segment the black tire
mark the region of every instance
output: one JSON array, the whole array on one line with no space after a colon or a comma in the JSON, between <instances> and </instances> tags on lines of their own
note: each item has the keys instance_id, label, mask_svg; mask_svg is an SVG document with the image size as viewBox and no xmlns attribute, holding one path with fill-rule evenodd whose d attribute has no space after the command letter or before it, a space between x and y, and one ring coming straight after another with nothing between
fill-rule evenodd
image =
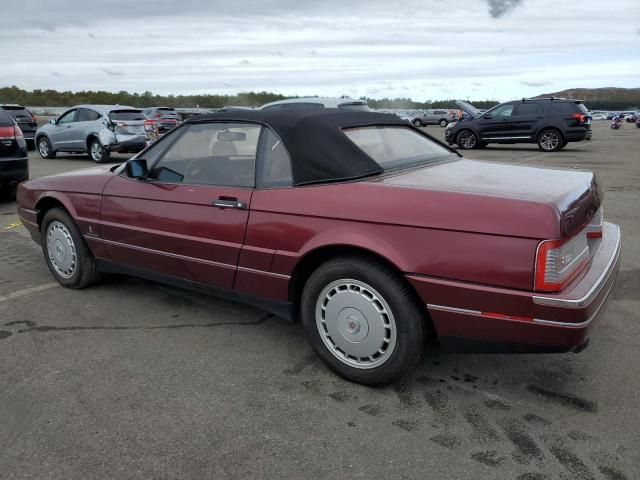
<instances>
[{"instance_id":1,"label":"black tire","mask_svg":"<svg viewBox=\"0 0 640 480\"><path fill-rule=\"evenodd\" d=\"M415 127L419 128L423 126L422 122L418 119L416 119L412 122Z\"/></svg>"},{"instance_id":2,"label":"black tire","mask_svg":"<svg viewBox=\"0 0 640 480\"><path fill-rule=\"evenodd\" d=\"M55 158L56 152L52 150L52 146L48 138L44 136L37 139L37 149L42 158L46 159L50 159Z\"/></svg>"},{"instance_id":3,"label":"black tire","mask_svg":"<svg viewBox=\"0 0 640 480\"><path fill-rule=\"evenodd\" d=\"M104 148L100 142L97 138L93 138L89 143L89 150L88 152L91 159L98 163L104 163L109 161L110 157L110 152Z\"/></svg>"},{"instance_id":4,"label":"black tire","mask_svg":"<svg viewBox=\"0 0 640 480\"><path fill-rule=\"evenodd\" d=\"M549 128L541 131L538 136L537 143L540 150L546 152L554 152L560 150L564 145L564 138L560 132L555 129Z\"/></svg>"},{"instance_id":5,"label":"black tire","mask_svg":"<svg viewBox=\"0 0 640 480\"><path fill-rule=\"evenodd\" d=\"M443 128L447 126L449 122L445 119L441 119L439 122L440 127L444 127Z\"/></svg>"},{"instance_id":6,"label":"black tire","mask_svg":"<svg viewBox=\"0 0 640 480\"><path fill-rule=\"evenodd\" d=\"M468 129L464 129L458 133L456 139L456 143L460 149L466 150L475 148L478 146L479 142L477 135L472 131Z\"/></svg>"},{"instance_id":7,"label":"black tire","mask_svg":"<svg viewBox=\"0 0 640 480\"><path fill-rule=\"evenodd\" d=\"M46 213L43 219L41 227L41 240L44 257L49 269L58 282L65 287L75 289L82 289L98 281L100 277L95 259L85 242L75 223L68 213L63 208L53 208ZM62 234L66 239L70 237L73 243L73 253L75 253L75 261L69 261L74 267L67 270L68 275L62 275L52 261L58 264L60 256L56 256L53 251L54 261L50 256L48 238L50 225L52 228L51 235ZM66 250L64 258L73 258L69 254L70 250ZM55 238L51 242L57 246L58 242ZM59 230L61 224L67 231Z\"/></svg>"},{"instance_id":8,"label":"black tire","mask_svg":"<svg viewBox=\"0 0 640 480\"><path fill-rule=\"evenodd\" d=\"M384 385L396 381L408 373L421 359L426 349L427 327L424 307L415 297L414 293L401 276L386 266L366 258L355 256L344 256L328 261L316 269L308 280L303 291L301 301L302 324L310 344L324 363L332 370L341 376L351 381L370 386ZM323 293L334 284L343 281L358 282L365 286L360 295L363 299L370 297L363 295L367 288L383 300L376 305L385 304L390 314L386 318L394 326L385 331L384 337L394 338L395 345L379 356L379 360L367 359L372 362L383 361L378 365L372 363L367 367L348 365L349 359L339 353L339 348L330 348L323 338L330 338L328 334L322 336L320 331L323 320L316 319L316 308L330 310L330 296ZM377 327L384 329L382 325L374 325L376 315L372 315L370 324L366 314L351 304L352 308L342 308L335 321L335 325L341 324L340 318L345 310L353 310L364 318L365 338L374 332ZM342 319L342 326L347 321L355 320L358 325L357 329L348 333L358 335L360 322L351 316ZM346 292L351 295L351 288L339 290L334 295ZM363 359L352 357L355 362ZM328 299L322 304L320 299ZM344 340L337 335L336 340ZM395 329L392 335L391 328Z\"/></svg>"}]
</instances>

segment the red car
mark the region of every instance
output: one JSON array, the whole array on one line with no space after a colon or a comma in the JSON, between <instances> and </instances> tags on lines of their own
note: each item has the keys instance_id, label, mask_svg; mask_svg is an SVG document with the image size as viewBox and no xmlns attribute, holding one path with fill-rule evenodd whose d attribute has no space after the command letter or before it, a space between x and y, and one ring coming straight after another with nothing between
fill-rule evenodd
<instances>
[{"instance_id":1,"label":"red car","mask_svg":"<svg viewBox=\"0 0 640 480\"><path fill-rule=\"evenodd\" d=\"M224 294L302 323L313 348L329 367L350 380L370 385L387 384L409 371L428 348L492 352L575 352L585 347L590 330L611 290L619 264L621 238L618 226L602 221L602 191L591 172L536 168L468 160L396 116L373 113L294 110L290 111L236 111L199 116L189 120L121 166L96 168L24 182L18 190L19 215L35 241L42 244L45 259L54 277L65 287L82 288L94 283L102 272L124 273L188 288Z\"/></svg>"}]
</instances>

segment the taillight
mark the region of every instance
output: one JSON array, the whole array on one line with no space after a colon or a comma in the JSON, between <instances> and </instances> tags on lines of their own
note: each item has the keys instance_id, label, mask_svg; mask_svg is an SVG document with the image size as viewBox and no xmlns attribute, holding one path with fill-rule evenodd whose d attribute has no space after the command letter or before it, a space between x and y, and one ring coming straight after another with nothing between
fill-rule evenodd
<instances>
[{"instance_id":1,"label":"taillight","mask_svg":"<svg viewBox=\"0 0 640 480\"><path fill-rule=\"evenodd\" d=\"M8 127L0 127L0 140L14 140L23 139L23 133L18 126L10 126Z\"/></svg>"},{"instance_id":2,"label":"taillight","mask_svg":"<svg viewBox=\"0 0 640 480\"><path fill-rule=\"evenodd\" d=\"M587 238L602 238L603 216L604 218L602 206L595 213L587 227Z\"/></svg>"},{"instance_id":3,"label":"taillight","mask_svg":"<svg viewBox=\"0 0 640 480\"><path fill-rule=\"evenodd\" d=\"M534 287L536 291L555 292L560 291L578 275L589 259L589 246L584 229L577 235L569 239L543 241L538 246L536 257L535 274L535 283Z\"/></svg>"},{"instance_id":4,"label":"taillight","mask_svg":"<svg viewBox=\"0 0 640 480\"><path fill-rule=\"evenodd\" d=\"M576 113L572 115L572 119L576 120L581 123L585 123L586 121L586 116L583 114Z\"/></svg>"}]
</instances>

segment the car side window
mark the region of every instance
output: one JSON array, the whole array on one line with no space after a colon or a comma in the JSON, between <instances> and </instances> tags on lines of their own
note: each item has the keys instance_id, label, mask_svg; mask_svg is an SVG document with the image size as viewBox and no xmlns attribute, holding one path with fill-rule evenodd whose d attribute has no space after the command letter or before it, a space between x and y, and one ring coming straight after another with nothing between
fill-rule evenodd
<instances>
[{"instance_id":1,"label":"car side window","mask_svg":"<svg viewBox=\"0 0 640 480\"><path fill-rule=\"evenodd\" d=\"M489 111L490 115L494 118L497 118L510 117L512 114L514 108L514 104L506 104L499 106L494 109L490 112Z\"/></svg>"},{"instance_id":2,"label":"car side window","mask_svg":"<svg viewBox=\"0 0 640 480\"><path fill-rule=\"evenodd\" d=\"M259 186L265 188L287 187L292 185L292 179L291 160L289 155L281 140L272 130L265 128L263 131L260 150L259 173Z\"/></svg>"},{"instance_id":3,"label":"car side window","mask_svg":"<svg viewBox=\"0 0 640 480\"><path fill-rule=\"evenodd\" d=\"M254 124L234 123L208 123L191 125L162 155L159 161L153 166L149 175L149 179L170 183L181 183L195 185L208 185L246 187L253 187L255 183L255 167L258 144L262 126Z\"/></svg>"},{"instance_id":4,"label":"car side window","mask_svg":"<svg viewBox=\"0 0 640 480\"><path fill-rule=\"evenodd\" d=\"M537 115L542 113L542 109L539 104L535 103L523 103L518 105L515 114L517 116Z\"/></svg>"},{"instance_id":5,"label":"car side window","mask_svg":"<svg viewBox=\"0 0 640 480\"><path fill-rule=\"evenodd\" d=\"M101 116L100 114L92 110L83 108L78 110L78 113L75 121L79 122L86 121L93 121L98 120Z\"/></svg>"},{"instance_id":6,"label":"car side window","mask_svg":"<svg viewBox=\"0 0 640 480\"><path fill-rule=\"evenodd\" d=\"M78 110L73 110L66 113L59 118L56 123L59 124L64 124L74 122L76 117L77 111Z\"/></svg>"}]
</instances>

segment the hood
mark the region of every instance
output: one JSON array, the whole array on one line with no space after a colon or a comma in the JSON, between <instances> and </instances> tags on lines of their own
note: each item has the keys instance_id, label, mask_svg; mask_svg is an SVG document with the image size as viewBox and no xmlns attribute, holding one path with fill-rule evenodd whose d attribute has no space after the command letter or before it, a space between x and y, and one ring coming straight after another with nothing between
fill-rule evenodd
<instances>
[{"instance_id":1,"label":"hood","mask_svg":"<svg viewBox=\"0 0 640 480\"><path fill-rule=\"evenodd\" d=\"M472 117L475 118L479 117L481 114L480 110L479 110L471 104L463 101L455 101L455 104L463 111Z\"/></svg>"},{"instance_id":2,"label":"hood","mask_svg":"<svg viewBox=\"0 0 640 480\"><path fill-rule=\"evenodd\" d=\"M37 178L24 183L25 188L31 190L50 190L64 192L86 193L98 194L102 192L107 181L113 178L112 165L107 165L85 169L49 176Z\"/></svg>"}]
</instances>

